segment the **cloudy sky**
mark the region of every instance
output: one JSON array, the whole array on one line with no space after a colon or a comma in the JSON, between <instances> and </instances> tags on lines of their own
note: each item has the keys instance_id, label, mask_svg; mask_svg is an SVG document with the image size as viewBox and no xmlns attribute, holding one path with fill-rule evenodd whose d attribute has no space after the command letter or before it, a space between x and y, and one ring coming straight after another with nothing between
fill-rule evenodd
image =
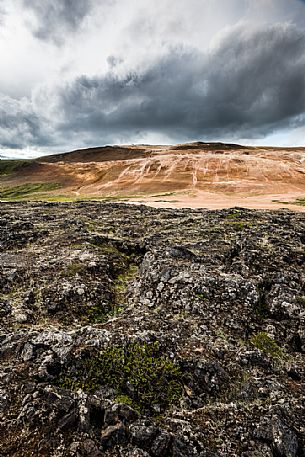
<instances>
[{"instance_id":1,"label":"cloudy sky","mask_svg":"<svg viewBox=\"0 0 305 457\"><path fill-rule=\"evenodd\" d=\"M256 144L305 145L305 1L298 0L0 0L0 156L15 157L38 155L112 143L173 143L198 140L207 141L215 140Z\"/></svg>"}]
</instances>

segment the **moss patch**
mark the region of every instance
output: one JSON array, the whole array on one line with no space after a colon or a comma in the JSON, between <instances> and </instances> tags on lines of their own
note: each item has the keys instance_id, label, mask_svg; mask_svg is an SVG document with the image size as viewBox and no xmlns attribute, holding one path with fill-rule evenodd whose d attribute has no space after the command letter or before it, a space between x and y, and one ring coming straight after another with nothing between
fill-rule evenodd
<instances>
[{"instance_id":1,"label":"moss patch","mask_svg":"<svg viewBox=\"0 0 305 457\"><path fill-rule=\"evenodd\" d=\"M74 390L80 388L86 391L94 391L103 385L116 389L118 401L129 404L140 411L152 414L158 413L178 401L182 394L181 373L179 365L162 353L159 342L142 344L137 342L130 343L125 346L111 346L101 352L89 357L83 357L71 368L62 372L59 382L60 387Z\"/></svg>"},{"instance_id":2,"label":"moss patch","mask_svg":"<svg viewBox=\"0 0 305 457\"><path fill-rule=\"evenodd\" d=\"M81 274L85 272L86 270L86 265L82 264L84 263L77 262L73 262L75 263L71 263L61 272L61 276L66 277L73 277L79 274Z\"/></svg>"},{"instance_id":3,"label":"moss patch","mask_svg":"<svg viewBox=\"0 0 305 457\"><path fill-rule=\"evenodd\" d=\"M250 341L256 348L268 355L275 358L282 358L283 356L283 352L276 342L265 332L258 332L258 333L252 336Z\"/></svg>"},{"instance_id":4,"label":"moss patch","mask_svg":"<svg viewBox=\"0 0 305 457\"><path fill-rule=\"evenodd\" d=\"M136 259L133 256L121 251L114 245L102 239L96 238L91 241L90 244L96 247L106 256L111 271L112 281L111 290L112 296L112 300L106 308L102 306L98 305L91 306L88 312L88 318L89 322L94 324L103 323L107 321L109 317L116 317L123 311L127 301L126 296L128 288L128 284L133 280L138 270L138 266L134 263Z\"/></svg>"},{"instance_id":5,"label":"moss patch","mask_svg":"<svg viewBox=\"0 0 305 457\"><path fill-rule=\"evenodd\" d=\"M297 296L296 298L296 302L298 305L305 306L305 296Z\"/></svg>"}]
</instances>

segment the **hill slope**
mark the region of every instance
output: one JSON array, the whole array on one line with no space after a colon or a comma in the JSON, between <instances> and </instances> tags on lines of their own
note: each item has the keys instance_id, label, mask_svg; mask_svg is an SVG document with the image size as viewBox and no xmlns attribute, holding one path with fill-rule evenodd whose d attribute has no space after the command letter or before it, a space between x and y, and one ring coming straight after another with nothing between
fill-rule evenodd
<instances>
[{"instance_id":1,"label":"hill slope","mask_svg":"<svg viewBox=\"0 0 305 457\"><path fill-rule=\"evenodd\" d=\"M305 148L290 148L248 147L232 144L198 142L173 146L150 146L146 145L126 146L110 146L73 151L69 153L43 157L31 162L30 166L19 167L13 174L2 177L0 182L2 186L16 186L28 183L39 182L56 183L62 188L53 192L53 196L59 195L71 198L93 197L108 198L127 198L133 201L141 201L157 206L225 207L235 205L248 207L275 208L283 204L276 204L273 200L287 200L292 202L305 196Z\"/></svg>"}]
</instances>

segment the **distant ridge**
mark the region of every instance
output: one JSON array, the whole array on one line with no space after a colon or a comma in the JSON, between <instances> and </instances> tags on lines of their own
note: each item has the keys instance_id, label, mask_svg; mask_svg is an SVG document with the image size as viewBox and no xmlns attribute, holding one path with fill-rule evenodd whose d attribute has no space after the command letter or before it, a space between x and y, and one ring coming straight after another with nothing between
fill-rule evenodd
<instances>
[{"instance_id":1,"label":"distant ridge","mask_svg":"<svg viewBox=\"0 0 305 457\"><path fill-rule=\"evenodd\" d=\"M110 146L106 145L108 146L79 149L68 152L40 157L35 161L52 162L64 161L67 162L84 162L84 163L93 161L98 162L104 161L127 160L139 157L139 154L143 154L146 148L140 148L136 147L134 148L118 146Z\"/></svg>"},{"instance_id":2,"label":"distant ridge","mask_svg":"<svg viewBox=\"0 0 305 457\"><path fill-rule=\"evenodd\" d=\"M157 206L172 206L218 208L237 206L256 208L274 208L283 206L282 202L305 201L305 148L282 148L247 146L233 143L211 142L199 142L171 145L112 145L76 150L69 152L46 156L30 160L0 162L0 187L15 187L27 185L26 189L48 189L48 194L44 193L39 197L58 199L106 199L125 200Z\"/></svg>"},{"instance_id":3,"label":"distant ridge","mask_svg":"<svg viewBox=\"0 0 305 457\"><path fill-rule=\"evenodd\" d=\"M235 149L248 149L252 147L232 143L212 142L205 142L197 141L199 142L195 142L178 145L174 148L177 150L196 149L207 149L211 150L216 149L226 150Z\"/></svg>"},{"instance_id":4,"label":"distant ridge","mask_svg":"<svg viewBox=\"0 0 305 457\"><path fill-rule=\"evenodd\" d=\"M251 149L251 147L241 145L232 143L212 142L203 142L199 141L197 142L187 143L170 146L141 144L121 146L112 145L108 145L97 147L78 149L63 153L45 156L35 159L36 161L51 162L63 161L68 162L90 162L94 161L98 162L103 161L128 160L141 157L150 156L152 151L155 149L168 149L172 151L197 150L229 150L233 149L238 150L247 149Z\"/></svg>"}]
</instances>

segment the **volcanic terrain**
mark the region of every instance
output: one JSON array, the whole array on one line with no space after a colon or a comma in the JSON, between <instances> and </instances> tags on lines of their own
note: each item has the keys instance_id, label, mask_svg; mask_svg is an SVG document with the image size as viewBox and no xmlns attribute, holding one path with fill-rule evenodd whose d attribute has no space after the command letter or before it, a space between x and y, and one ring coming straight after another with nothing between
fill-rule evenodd
<instances>
[{"instance_id":1,"label":"volcanic terrain","mask_svg":"<svg viewBox=\"0 0 305 457\"><path fill-rule=\"evenodd\" d=\"M212 211L201 209L158 209L145 206L91 202L0 202L0 457L305 457L305 221L304 214L290 211L257 211L246 209L227 209Z\"/></svg>"},{"instance_id":2,"label":"volcanic terrain","mask_svg":"<svg viewBox=\"0 0 305 457\"><path fill-rule=\"evenodd\" d=\"M172 146L153 146L143 145L121 146L110 146L79 150L68 153L42 157L37 160L16 162L0 161L0 199L70 200L92 198L116 200L127 200L134 203L145 203L152 206L177 207L203 207L213 209L237 206L252 208L276 209L282 207L304 211L305 181L305 148L248 147L234 144L196 142L188 144Z\"/></svg>"}]
</instances>

